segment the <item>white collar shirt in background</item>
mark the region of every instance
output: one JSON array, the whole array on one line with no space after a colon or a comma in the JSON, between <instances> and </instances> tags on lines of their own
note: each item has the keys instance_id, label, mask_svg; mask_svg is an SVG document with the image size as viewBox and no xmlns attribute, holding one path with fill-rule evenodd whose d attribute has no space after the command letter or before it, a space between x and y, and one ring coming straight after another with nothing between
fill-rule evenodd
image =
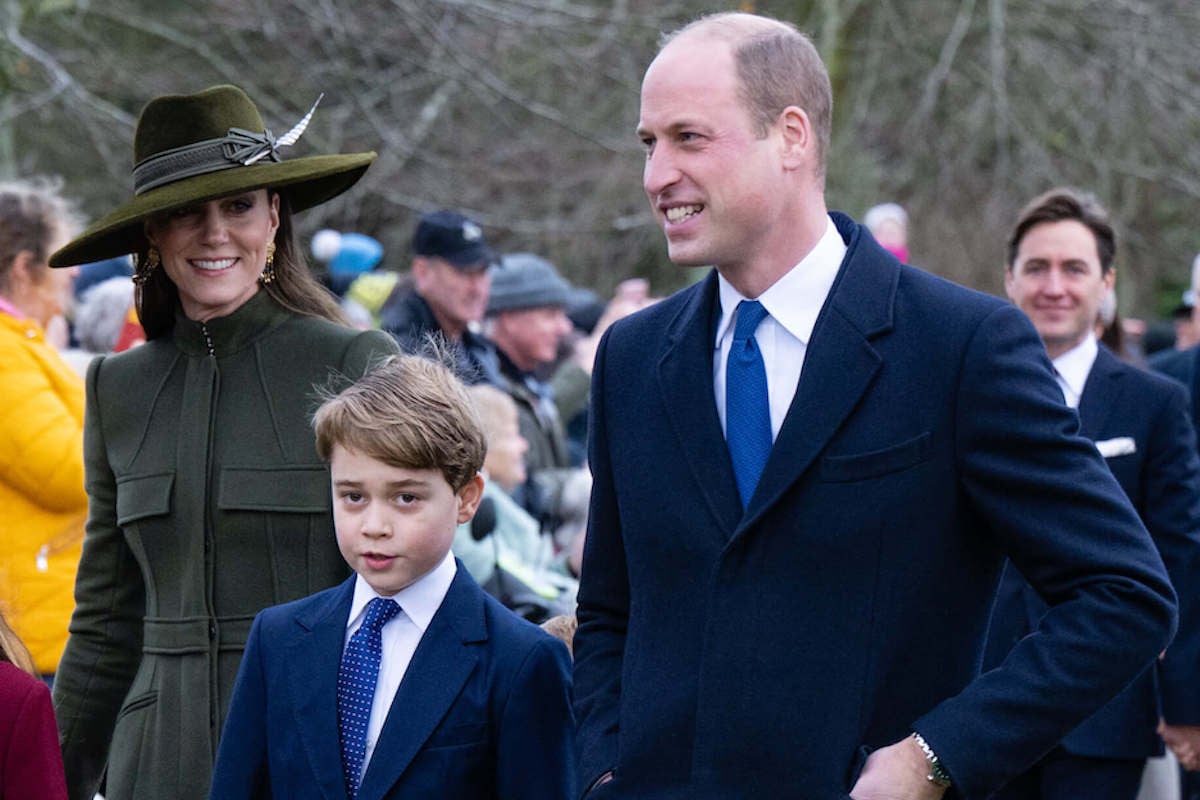
<instances>
[{"instance_id":1,"label":"white collar shirt in background","mask_svg":"<svg viewBox=\"0 0 1200 800\"><path fill-rule=\"evenodd\" d=\"M847 249L832 220L827 220L826 230L814 248L796 265L757 298L768 313L754 335L765 365L767 380L773 438L777 437L797 388L807 348L816 320L833 284ZM744 298L723 276L718 276L721 317L717 325L713 365L713 384L717 409L723 432L726 428L725 389L726 360L733 341L735 309Z\"/></svg>"},{"instance_id":2,"label":"white collar shirt in background","mask_svg":"<svg viewBox=\"0 0 1200 800\"><path fill-rule=\"evenodd\" d=\"M400 604L401 612L385 624L381 630L382 658L368 723L363 768L364 775L369 764L383 725L401 682L423 634L443 601L458 569L453 556L449 551L441 563L428 573L390 598ZM378 595L360 574L355 581L354 592L343 647L362 624L367 604Z\"/></svg>"},{"instance_id":3,"label":"white collar shirt in background","mask_svg":"<svg viewBox=\"0 0 1200 800\"><path fill-rule=\"evenodd\" d=\"M1087 380L1098 353L1098 341L1090 332L1081 343L1052 361L1058 383L1063 392L1066 403L1069 407L1077 409Z\"/></svg>"}]
</instances>

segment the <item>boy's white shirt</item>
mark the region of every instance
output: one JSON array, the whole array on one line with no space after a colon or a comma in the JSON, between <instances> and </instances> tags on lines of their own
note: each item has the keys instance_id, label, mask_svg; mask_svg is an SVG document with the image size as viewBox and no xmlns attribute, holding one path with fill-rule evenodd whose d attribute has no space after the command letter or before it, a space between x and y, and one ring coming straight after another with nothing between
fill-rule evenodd
<instances>
[{"instance_id":1,"label":"boy's white shirt","mask_svg":"<svg viewBox=\"0 0 1200 800\"><path fill-rule=\"evenodd\" d=\"M390 598L400 604L401 612L381 628L382 658L367 730L366 749L363 765L364 774L373 754L374 748L393 700L422 636L442 603L458 569L453 554L448 552L442 561L432 570ZM370 600L380 596L361 575L356 575L353 600L348 619L343 648L361 625L366 607Z\"/></svg>"}]
</instances>

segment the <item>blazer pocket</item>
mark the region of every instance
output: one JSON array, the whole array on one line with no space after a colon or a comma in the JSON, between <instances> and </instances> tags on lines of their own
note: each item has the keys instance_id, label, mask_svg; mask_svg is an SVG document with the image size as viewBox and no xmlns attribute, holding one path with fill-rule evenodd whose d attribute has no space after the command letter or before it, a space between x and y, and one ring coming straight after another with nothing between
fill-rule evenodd
<instances>
[{"instance_id":1,"label":"blazer pocket","mask_svg":"<svg viewBox=\"0 0 1200 800\"><path fill-rule=\"evenodd\" d=\"M914 438L893 446L860 454L832 456L825 456L821 462L820 475L823 480L831 482L847 482L874 478L907 469L929 459L931 451L931 433L925 432Z\"/></svg>"},{"instance_id":2,"label":"blazer pocket","mask_svg":"<svg viewBox=\"0 0 1200 800\"><path fill-rule=\"evenodd\" d=\"M486 723L469 723L440 728L433 733L425 745L427 749L443 747L453 747L479 744L486 741L488 734L488 727Z\"/></svg>"},{"instance_id":3,"label":"blazer pocket","mask_svg":"<svg viewBox=\"0 0 1200 800\"><path fill-rule=\"evenodd\" d=\"M117 480L116 505L117 523L121 526L140 519L169 514L171 510L171 499L173 487L174 473L160 473L148 475L131 476Z\"/></svg>"},{"instance_id":4,"label":"blazer pocket","mask_svg":"<svg viewBox=\"0 0 1200 800\"><path fill-rule=\"evenodd\" d=\"M329 474L325 466L278 465L280 466L226 467L221 470L218 494L218 507L225 510L306 513L324 513L330 508L330 491Z\"/></svg>"}]
</instances>

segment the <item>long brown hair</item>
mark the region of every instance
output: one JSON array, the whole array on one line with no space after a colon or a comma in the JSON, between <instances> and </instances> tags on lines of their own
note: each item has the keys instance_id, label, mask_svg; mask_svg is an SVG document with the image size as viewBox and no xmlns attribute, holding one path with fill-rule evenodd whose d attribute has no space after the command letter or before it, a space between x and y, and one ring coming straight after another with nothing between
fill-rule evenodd
<instances>
[{"instance_id":1,"label":"long brown hair","mask_svg":"<svg viewBox=\"0 0 1200 800\"><path fill-rule=\"evenodd\" d=\"M11 663L33 676L37 677L38 673L31 655L22 641L8 623L1 611L0 613L0 660Z\"/></svg>"},{"instance_id":2,"label":"long brown hair","mask_svg":"<svg viewBox=\"0 0 1200 800\"><path fill-rule=\"evenodd\" d=\"M298 315L322 318L348 326L349 321L330 292L321 285L312 274L296 237L290 205L286 193L269 188L269 194L279 196L279 226L275 236L274 280L263 287L279 304ZM160 266L152 271L135 293L138 314L148 340L169 335L173 328L179 300L178 289ZM150 244L145 240L136 254L137 264L145 264Z\"/></svg>"}]
</instances>

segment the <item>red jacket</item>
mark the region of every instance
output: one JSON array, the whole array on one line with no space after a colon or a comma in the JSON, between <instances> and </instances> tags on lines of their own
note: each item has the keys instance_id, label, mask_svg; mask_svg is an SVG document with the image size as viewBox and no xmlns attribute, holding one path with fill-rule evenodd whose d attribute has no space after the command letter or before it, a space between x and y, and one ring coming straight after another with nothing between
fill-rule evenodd
<instances>
[{"instance_id":1,"label":"red jacket","mask_svg":"<svg viewBox=\"0 0 1200 800\"><path fill-rule=\"evenodd\" d=\"M66 800L67 796L63 765L50 693L45 684L8 662L0 662L0 800L23 798L43 798L47 800Z\"/></svg>"}]
</instances>

